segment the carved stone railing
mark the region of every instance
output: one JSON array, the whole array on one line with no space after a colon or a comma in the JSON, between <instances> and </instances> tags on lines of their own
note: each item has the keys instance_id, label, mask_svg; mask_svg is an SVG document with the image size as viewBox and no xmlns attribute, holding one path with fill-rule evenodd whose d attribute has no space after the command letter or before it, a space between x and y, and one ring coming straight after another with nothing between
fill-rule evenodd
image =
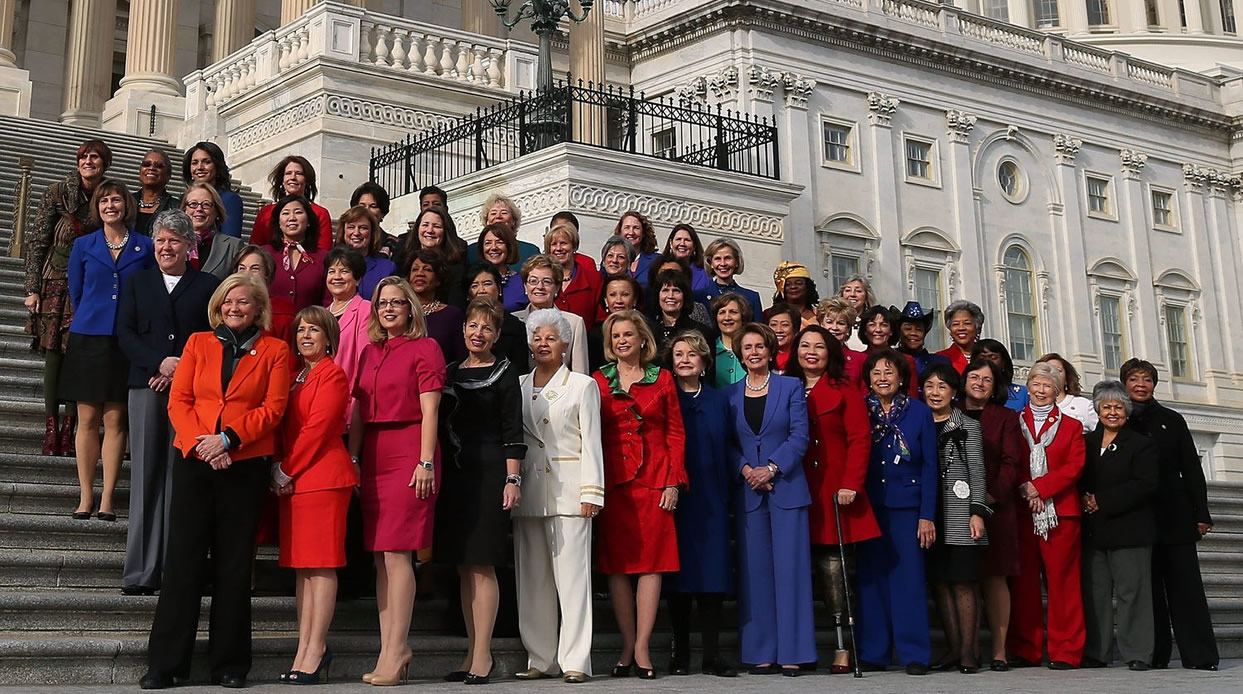
<instances>
[{"instance_id":1,"label":"carved stone railing","mask_svg":"<svg viewBox=\"0 0 1243 694\"><path fill-rule=\"evenodd\" d=\"M324 2L315 6L295 22L263 34L224 59L186 77L186 118L224 107L260 87L281 81L284 77L312 59L336 61L390 70L394 74L419 76L498 91L510 91L509 42L365 10L337 2Z\"/></svg>"}]
</instances>

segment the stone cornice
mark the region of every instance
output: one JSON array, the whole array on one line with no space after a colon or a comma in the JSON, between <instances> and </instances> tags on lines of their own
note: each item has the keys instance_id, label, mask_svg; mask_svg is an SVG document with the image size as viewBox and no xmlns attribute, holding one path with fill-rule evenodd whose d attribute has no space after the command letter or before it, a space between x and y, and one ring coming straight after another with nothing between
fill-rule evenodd
<instances>
[{"instance_id":1,"label":"stone cornice","mask_svg":"<svg viewBox=\"0 0 1243 694\"><path fill-rule=\"evenodd\" d=\"M1098 78L1064 66L1046 67L1047 62L1016 51L1013 56L975 51L946 35L919 35L920 27L892 21L882 27L850 17L845 7L841 13L818 12L809 9L799 12L788 2L779 0L720 0L692 8L673 19L630 34L628 41L633 61L649 59L720 32L757 30L790 36L805 41L872 54L965 78L1057 98L1088 107L1160 121L1175 121L1217 130L1232 131L1233 119L1225 114L1197 106L1172 91L1168 98L1154 93L1143 80L1118 80L1114 75L1102 73ZM1081 44L1061 44L1078 52ZM1134 66L1139 75L1149 71Z\"/></svg>"}]
</instances>

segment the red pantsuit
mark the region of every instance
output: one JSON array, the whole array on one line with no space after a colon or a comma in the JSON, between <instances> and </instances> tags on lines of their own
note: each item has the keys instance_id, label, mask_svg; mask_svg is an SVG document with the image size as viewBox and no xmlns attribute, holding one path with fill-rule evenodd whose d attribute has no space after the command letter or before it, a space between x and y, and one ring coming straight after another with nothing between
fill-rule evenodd
<instances>
[{"instance_id":1,"label":"red pantsuit","mask_svg":"<svg viewBox=\"0 0 1243 694\"><path fill-rule=\"evenodd\" d=\"M1033 438L1036 442L1053 421L1063 420L1055 437L1045 449L1048 462L1048 473L1031 481L1044 500L1053 499L1059 523L1049 531L1047 539L1034 534L1032 513L1018 509L1020 573L1012 582L1012 608L1007 647L1012 655L1034 663L1042 662L1043 645L1046 641L1050 661L1061 661L1077 667L1081 662L1086 634L1082 607L1080 511L1077 482L1083 468L1085 451L1081 425L1054 408L1045 424ZM1048 600L1047 630L1042 612L1041 574L1047 586ZM1033 432L1034 424L1030 408L1026 408L1020 413L1021 425Z\"/></svg>"}]
</instances>

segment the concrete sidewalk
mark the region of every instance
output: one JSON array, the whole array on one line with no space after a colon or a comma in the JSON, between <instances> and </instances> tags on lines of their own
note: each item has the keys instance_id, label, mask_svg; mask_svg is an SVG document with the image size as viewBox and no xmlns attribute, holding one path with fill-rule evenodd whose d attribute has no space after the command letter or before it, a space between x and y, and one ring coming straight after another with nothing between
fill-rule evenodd
<instances>
[{"instance_id":1,"label":"concrete sidewalk","mask_svg":"<svg viewBox=\"0 0 1243 694\"><path fill-rule=\"evenodd\" d=\"M1214 694L1243 691L1243 660L1223 661L1220 672L1187 671L1180 668L1136 673L1118 665L1107 669L1054 672L1044 668L1015 670L1008 673L983 672L969 676L956 673L937 673L922 677L910 677L899 671L867 674L862 680L846 675L807 674L799 678L742 675L732 680L699 675L684 677L663 676L654 681L618 680L600 676L576 688L556 680L521 682L511 679L496 680L482 692L486 694L557 692L567 693L584 689L632 694L674 694L780 692L822 694L827 691L872 694L909 692L923 694L985 694L993 692L1012 694L1066 694L1070 693L1113 694ZM0 693L31 692L37 694L103 694L140 692L136 684L127 685L51 686L0 686ZM423 693L464 692L464 685L425 680L412 682L408 691ZM311 689L317 694L333 692L375 692L374 688L360 682L332 683ZM292 692L289 685L254 682L247 690L260 693ZM222 688L203 685L175 688L176 692L222 692Z\"/></svg>"}]
</instances>

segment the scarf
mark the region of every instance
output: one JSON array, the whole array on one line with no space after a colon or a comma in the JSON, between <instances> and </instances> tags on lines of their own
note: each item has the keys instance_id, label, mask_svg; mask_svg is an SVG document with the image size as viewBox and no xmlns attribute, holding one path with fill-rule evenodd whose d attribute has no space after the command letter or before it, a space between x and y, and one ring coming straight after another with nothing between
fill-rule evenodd
<instances>
[{"instance_id":1,"label":"scarf","mask_svg":"<svg viewBox=\"0 0 1243 694\"><path fill-rule=\"evenodd\" d=\"M1034 439L1033 433L1025 421L1021 423L1020 429L1030 449L1029 460L1030 475L1033 480L1038 479L1048 473L1048 463L1045 448L1054 440L1060 427L1062 417L1052 417L1051 412L1055 406L1039 407L1029 404L1036 427L1040 427L1042 422L1052 419L1050 424L1038 441ZM1058 526L1058 518L1052 498L1044 499L1044 511L1033 512L1034 533L1047 540L1049 531ZM1037 420L1037 409L1043 410L1043 415Z\"/></svg>"},{"instance_id":2,"label":"scarf","mask_svg":"<svg viewBox=\"0 0 1243 694\"><path fill-rule=\"evenodd\" d=\"M291 271L292 267L292 253L295 249L300 253L302 262L308 260L307 253L300 242L294 241L285 241L282 257L283 268L287 271Z\"/></svg>"},{"instance_id":3,"label":"scarf","mask_svg":"<svg viewBox=\"0 0 1243 694\"><path fill-rule=\"evenodd\" d=\"M897 423L909 404L909 398L905 393L899 392L895 396L888 413L883 412L879 397L870 392L866 397L866 402L872 424L871 436L873 444L895 448L902 459L909 461L911 457L911 452Z\"/></svg>"},{"instance_id":4,"label":"scarf","mask_svg":"<svg viewBox=\"0 0 1243 694\"><path fill-rule=\"evenodd\" d=\"M1147 401L1142 401L1131 400L1132 407L1131 414L1131 418L1141 418L1149 411L1154 408L1157 403L1155 398L1151 398Z\"/></svg>"},{"instance_id":5,"label":"scarf","mask_svg":"<svg viewBox=\"0 0 1243 694\"><path fill-rule=\"evenodd\" d=\"M223 349L222 370L221 376L222 382L222 393L226 392L238 362L244 354L248 352L261 334L258 327L254 325L237 334L222 322L213 332L222 345Z\"/></svg>"},{"instance_id":6,"label":"scarf","mask_svg":"<svg viewBox=\"0 0 1243 694\"><path fill-rule=\"evenodd\" d=\"M1038 428L1043 425L1055 406L1055 404L1051 404L1046 406L1038 406L1033 404L1029 404L1029 408L1031 409L1034 423Z\"/></svg>"}]
</instances>

